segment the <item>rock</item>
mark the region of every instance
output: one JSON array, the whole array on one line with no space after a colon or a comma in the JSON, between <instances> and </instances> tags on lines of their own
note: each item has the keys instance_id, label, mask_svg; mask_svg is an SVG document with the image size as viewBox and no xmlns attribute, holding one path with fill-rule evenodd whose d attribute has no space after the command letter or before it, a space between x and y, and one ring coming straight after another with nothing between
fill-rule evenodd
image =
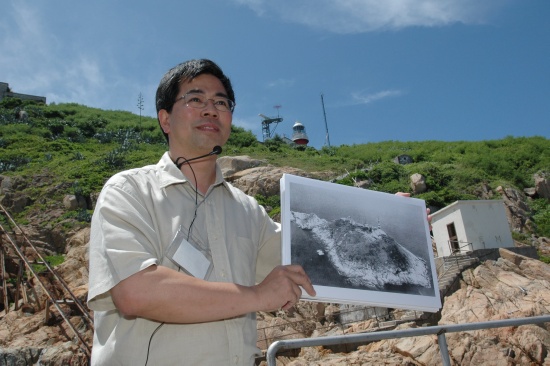
<instances>
[{"instance_id":1,"label":"rock","mask_svg":"<svg viewBox=\"0 0 550 366\"><path fill-rule=\"evenodd\" d=\"M77 199L75 195L66 195L63 200L64 207L68 210L73 211L78 209L78 203Z\"/></svg>"},{"instance_id":2,"label":"rock","mask_svg":"<svg viewBox=\"0 0 550 366\"><path fill-rule=\"evenodd\" d=\"M546 172L539 172L535 174L534 173L535 189L536 192L539 197L545 198L550 200L550 180Z\"/></svg>"},{"instance_id":3,"label":"rock","mask_svg":"<svg viewBox=\"0 0 550 366\"><path fill-rule=\"evenodd\" d=\"M535 187L524 188L524 192L528 197L535 198L537 194L536 189Z\"/></svg>"},{"instance_id":4,"label":"rock","mask_svg":"<svg viewBox=\"0 0 550 366\"><path fill-rule=\"evenodd\" d=\"M504 188L500 185L496 190L502 197L506 210L506 215L509 223L512 229L517 232L531 232L533 228L533 223L530 219L531 211L526 202L526 198L523 192L513 188Z\"/></svg>"},{"instance_id":5,"label":"rock","mask_svg":"<svg viewBox=\"0 0 550 366\"><path fill-rule=\"evenodd\" d=\"M427 188L424 176L418 173L414 173L416 174L411 175L410 180L411 181L410 185L414 194L418 194L426 192Z\"/></svg>"},{"instance_id":6,"label":"rock","mask_svg":"<svg viewBox=\"0 0 550 366\"><path fill-rule=\"evenodd\" d=\"M261 160L256 159L252 159L248 156L224 156L217 159L217 161L222 171L223 175L226 179L231 180L231 177L236 173L248 169L257 167L261 165L265 164L265 162Z\"/></svg>"},{"instance_id":7,"label":"rock","mask_svg":"<svg viewBox=\"0 0 550 366\"><path fill-rule=\"evenodd\" d=\"M455 293L445 298L439 324L460 324L503 319L546 315L550 310L550 266L540 261L519 255L504 249L501 252L501 258L496 261L489 260L475 268L464 272L462 285ZM483 365L550 365L550 324L526 325L515 327L498 328L445 334L452 364L468 366ZM305 365L314 364L319 366L376 364L397 365L438 365L442 363L436 335L418 337L382 340L361 346L355 351L344 353L330 353L323 347L304 348L296 358L281 358L289 365ZM369 325L355 323L348 330L368 331ZM398 329L416 328L415 323L404 323ZM313 336L319 336L320 332L314 331Z\"/></svg>"},{"instance_id":8,"label":"rock","mask_svg":"<svg viewBox=\"0 0 550 366\"><path fill-rule=\"evenodd\" d=\"M4 191L4 195L0 201L0 205L1 204L14 214L16 214L24 211L27 206L32 202L30 198L27 195L11 191Z\"/></svg>"},{"instance_id":9,"label":"rock","mask_svg":"<svg viewBox=\"0 0 550 366\"><path fill-rule=\"evenodd\" d=\"M404 154L403 154L394 158L393 161L398 164L404 165L414 163L414 161L412 157L408 155Z\"/></svg>"},{"instance_id":10,"label":"rock","mask_svg":"<svg viewBox=\"0 0 550 366\"><path fill-rule=\"evenodd\" d=\"M360 188L367 189L373 184L372 180L368 179L369 180L364 180L358 181L354 183L354 186Z\"/></svg>"},{"instance_id":11,"label":"rock","mask_svg":"<svg viewBox=\"0 0 550 366\"><path fill-rule=\"evenodd\" d=\"M90 227L86 227L79 230L70 237L67 242L67 247L71 248L76 247L76 248L85 246L88 244L90 237Z\"/></svg>"},{"instance_id":12,"label":"rock","mask_svg":"<svg viewBox=\"0 0 550 366\"><path fill-rule=\"evenodd\" d=\"M485 183L481 183L478 187L475 188L473 192L475 196L482 200L485 200L492 199L494 194L489 185Z\"/></svg>"},{"instance_id":13,"label":"rock","mask_svg":"<svg viewBox=\"0 0 550 366\"><path fill-rule=\"evenodd\" d=\"M535 239L536 243L535 244L537 247L540 254L541 255L548 257L550 256L550 238L543 237L539 237Z\"/></svg>"},{"instance_id":14,"label":"rock","mask_svg":"<svg viewBox=\"0 0 550 366\"><path fill-rule=\"evenodd\" d=\"M550 311L550 295L547 290L550 284L550 266L540 261L525 257L506 250L501 250L502 257L496 261L487 261L470 272L470 283L475 282L477 287L465 286L445 299L440 324L458 324L483 321L544 315ZM493 364L498 365L509 365L510 355L514 354L514 364L529 365L531 358L542 364L548 356L541 350L550 348L549 326L529 325L516 328L498 328L458 334L448 335L449 349L453 349L453 358L463 365ZM503 349L510 349L514 352L502 352ZM523 349L516 349L518 344L522 344ZM519 343L519 339L526 341L526 343Z\"/></svg>"},{"instance_id":15,"label":"rock","mask_svg":"<svg viewBox=\"0 0 550 366\"><path fill-rule=\"evenodd\" d=\"M458 324L491 320L542 315L550 313L550 266L540 261L521 256L502 249L498 261L487 260L476 267L464 271L457 290L445 298L439 324ZM35 294L29 294L29 298L40 299L40 306L24 306L19 310L0 315L0 365L67 365L85 365L87 360L79 345L68 341L73 332L62 320L54 306L50 305L50 316L46 326L43 306L46 296L39 286L35 285ZM452 365L550 365L550 324L542 324L446 334ZM302 349L297 358L286 354L278 357L278 365L315 365L322 366L378 364L395 365L440 365L441 361L436 336L418 337L376 341L344 351L326 347L310 347ZM55 269L69 285L73 293L84 303L88 292L88 254L89 228L61 219L67 210L60 205L47 213L37 210L28 215L30 224L21 227L28 238L45 253L66 253L65 262ZM380 322L375 317L342 326L341 305L301 301L289 312L258 313L258 346L265 349L271 341L281 337L286 338L333 336L378 330ZM278 195L280 187L279 179L286 173L315 178L331 179L327 172L309 173L293 168L264 166L264 162L243 157L224 161L224 172L235 186L250 194ZM508 217L514 230L525 232L532 224L526 195L518 190L500 187L494 194L487 185L479 187L484 199L489 199L498 192L505 202ZM93 333L86 325L81 314L70 305L63 305L70 317L71 324L83 331L83 337L91 344ZM26 183L23 179L0 176L1 195L12 194ZM542 255L550 256L550 239L531 237ZM71 189L71 183L51 187L51 193ZM48 184L49 176L33 177L33 184ZM399 329L414 328L417 324L413 322L399 325ZM70 232L61 229L66 222L73 225ZM389 313L399 320L397 310ZM7 271L14 267L8 262ZM423 324L426 320L418 320L418 324ZM92 204L97 196L91 196ZM40 275L47 281L49 276ZM30 248L24 251L31 255Z\"/></svg>"},{"instance_id":16,"label":"rock","mask_svg":"<svg viewBox=\"0 0 550 366\"><path fill-rule=\"evenodd\" d=\"M311 177L309 174L299 169L286 167L284 168L279 168L268 166L266 167L259 167L248 169L238 172L231 177L233 185L240 189L248 195L253 196L260 194L267 197L280 194L280 180L285 173L290 174L307 177Z\"/></svg>"},{"instance_id":17,"label":"rock","mask_svg":"<svg viewBox=\"0 0 550 366\"><path fill-rule=\"evenodd\" d=\"M26 122L28 119L28 113L24 110L20 110L17 114L17 119L21 121Z\"/></svg>"},{"instance_id":18,"label":"rock","mask_svg":"<svg viewBox=\"0 0 550 366\"><path fill-rule=\"evenodd\" d=\"M12 348L0 348L0 365L12 366L35 365L39 361L39 357L41 352L41 348L28 347L14 349Z\"/></svg>"},{"instance_id":19,"label":"rock","mask_svg":"<svg viewBox=\"0 0 550 366\"><path fill-rule=\"evenodd\" d=\"M1 177L0 175L0 194L4 194L8 191L12 191L17 190L24 189L26 185L24 180L22 177L16 176L13 177L9 176L2 175Z\"/></svg>"},{"instance_id":20,"label":"rock","mask_svg":"<svg viewBox=\"0 0 550 366\"><path fill-rule=\"evenodd\" d=\"M78 195L65 195L64 199L63 200L63 204L66 209L71 211L75 211L81 209L87 209L88 207L87 202L85 197Z\"/></svg>"}]
</instances>

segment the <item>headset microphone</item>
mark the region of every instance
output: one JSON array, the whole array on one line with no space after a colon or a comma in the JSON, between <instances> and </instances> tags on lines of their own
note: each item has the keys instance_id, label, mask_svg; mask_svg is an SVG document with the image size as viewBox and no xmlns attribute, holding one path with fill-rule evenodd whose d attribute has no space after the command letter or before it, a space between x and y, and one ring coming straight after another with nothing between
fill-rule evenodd
<instances>
[{"instance_id":1,"label":"headset microphone","mask_svg":"<svg viewBox=\"0 0 550 366\"><path fill-rule=\"evenodd\" d=\"M186 163L212 155L217 155L221 154L222 150L221 146L216 145L212 150L212 151L207 154L196 157L190 159L186 159L183 157L178 157L174 162L178 169L181 169L181 166ZM181 159L183 159L183 161L179 163L177 162Z\"/></svg>"},{"instance_id":2,"label":"headset microphone","mask_svg":"<svg viewBox=\"0 0 550 366\"><path fill-rule=\"evenodd\" d=\"M211 153L217 155L221 154L222 150L222 149L219 145L215 145Z\"/></svg>"}]
</instances>

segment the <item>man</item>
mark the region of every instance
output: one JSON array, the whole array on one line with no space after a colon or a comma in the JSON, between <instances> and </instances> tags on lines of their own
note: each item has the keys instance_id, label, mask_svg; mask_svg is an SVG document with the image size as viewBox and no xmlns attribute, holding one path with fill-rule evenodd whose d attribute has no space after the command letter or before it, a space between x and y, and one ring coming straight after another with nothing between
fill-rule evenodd
<instances>
[{"instance_id":1,"label":"man","mask_svg":"<svg viewBox=\"0 0 550 366\"><path fill-rule=\"evenodd\" d=\"M272 221L261 206L253 199L225 182L216 161L216 156L229 137L235 98L230 81L216 64L208 60L191 60L175 67L166 73L157 90L157 113L159 124L168 141L168 150L157 164L116 174L105 185L98 199L92 221L88 306L95 311L95 326L92 365L252 365L257 352L255 312L290 308L299 300L302 288L313 297L315 292L308 277L300 266L280 266L280 226Z\"/></svg>"}]
</instances>

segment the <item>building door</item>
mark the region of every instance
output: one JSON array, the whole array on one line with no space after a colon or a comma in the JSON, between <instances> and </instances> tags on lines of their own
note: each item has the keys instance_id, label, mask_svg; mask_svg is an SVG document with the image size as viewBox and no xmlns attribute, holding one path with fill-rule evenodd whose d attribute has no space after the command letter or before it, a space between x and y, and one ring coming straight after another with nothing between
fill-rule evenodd
<instances>
[{"instance_id":1,"label":"building door","mask_svg":"<svg viewBox=\"0 0 550 366\"><path fill-rule=\"evenodd\" d=\"M453 222L447 225L447 227L449 238L450 247L451 249L451 253L456 253L460 252L460 246L459 244L455 226Z\"/></svg>"}]
</instances>

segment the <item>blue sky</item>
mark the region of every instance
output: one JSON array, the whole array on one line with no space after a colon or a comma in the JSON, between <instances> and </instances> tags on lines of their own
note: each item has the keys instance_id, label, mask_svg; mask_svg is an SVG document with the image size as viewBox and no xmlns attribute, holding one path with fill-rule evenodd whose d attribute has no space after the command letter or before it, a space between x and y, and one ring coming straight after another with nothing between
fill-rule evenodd
<instances>
[{"instance_id":1,"label":"blue sky","mask_svg":"<svg viewBox=\"0 0 550 366\"><path fill-rule=\"evenodd\" d=\"M276 0L126 1L101 0L86 2L67 0L41 1L3 0L0 15L0 81L7 82L14 92L47 96L48 103L73 102L102 109L125 110L138 114L138 94L143 93L144 115L155 116L154 95L160 78L172 66L192 58L209 58L218 63L231 78L236 94L235 124L250 130L262 139L260 114L284 117L273 133L290 136L294 122L299 121L305 126L312 147L321 148L327 141L321 98L323 94L331 146L393 140L404 141L473 141L499 139L508 136L550 136L550 1L541 0Z\"/></svg>"}]
</instances>

